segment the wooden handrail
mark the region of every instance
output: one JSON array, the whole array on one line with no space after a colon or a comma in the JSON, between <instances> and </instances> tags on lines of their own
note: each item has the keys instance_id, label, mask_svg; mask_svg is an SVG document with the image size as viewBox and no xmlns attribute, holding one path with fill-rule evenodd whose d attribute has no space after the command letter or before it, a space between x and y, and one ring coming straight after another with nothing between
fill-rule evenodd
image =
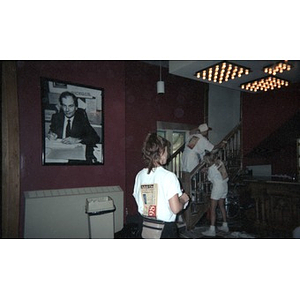
<instances>
[{"instance_id":1,"label":"wooden handrail","mask_svg":"<svg viewBox=\"0 0 300 300\"><path fill-rule=\"evenodd\" d=\"M227 141L234 136L237 131L241 129L241 122L239 122L226 136L221 140L223 140Z\"/></svg>"},{"instance_id":2,"label":"wooden handrail","mask_svg":"<svg viewBox=\"0 0 300 300\"><path fill-rule=\"evenodd\" d=\"M170 156L168 159L168 163L172 161L179 153L184 151L185 143L184 143L171 155Z\"/></svg>"}]
</instances>

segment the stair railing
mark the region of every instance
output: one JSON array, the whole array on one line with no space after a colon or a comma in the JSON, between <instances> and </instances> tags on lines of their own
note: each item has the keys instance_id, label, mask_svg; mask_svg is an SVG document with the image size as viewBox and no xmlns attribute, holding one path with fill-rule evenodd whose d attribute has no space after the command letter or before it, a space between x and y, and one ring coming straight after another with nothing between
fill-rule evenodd
<instances>
[{"instance_id":1,"label":"stair railing","mask_svg":"<svg viewBox=\"0 0 300 300\"><path fill-rule=\"evenodd\" d=\"M242 149L241 140L242 142L241 135L241 123L240 123L230 131L223 139L223 140L227 142L227 143L224 148L220 149L219 148L218 154L220 158L224 163L227 168L227 170L229 174L230 179L232 179L236 177L238 173L242 170Z\"/></svg>"}]
</instances>

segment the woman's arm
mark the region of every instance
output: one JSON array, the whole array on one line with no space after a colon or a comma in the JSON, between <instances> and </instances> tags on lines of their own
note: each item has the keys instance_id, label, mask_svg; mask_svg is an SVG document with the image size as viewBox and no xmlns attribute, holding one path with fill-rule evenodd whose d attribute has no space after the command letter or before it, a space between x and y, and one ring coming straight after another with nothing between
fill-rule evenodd
<instances>
[{"instance_id":1,"label":"woman's arm","mask_svg":"<svg viewBox=\"0 0 300 300\"><path fill-rule=\"evenodd\" d=\"M169 200L169 204L172 211L175 214L179 213L183 208L184 204L189 201L189 196L185 193L183 193L180 197L176 194L171 198Z\"/></svg>"}]
</instances>

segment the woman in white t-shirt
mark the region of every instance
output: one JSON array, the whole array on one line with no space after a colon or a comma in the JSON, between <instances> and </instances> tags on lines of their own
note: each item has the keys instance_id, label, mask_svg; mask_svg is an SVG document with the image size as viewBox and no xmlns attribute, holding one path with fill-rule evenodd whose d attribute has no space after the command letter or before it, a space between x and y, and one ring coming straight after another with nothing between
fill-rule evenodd
<instances>
[{"instance_id":1,"label":"woman in white t-shirt","mask_svg":"<svg viewBox=\"0 0 300 300\"><path fill-rule=\"evenodd\" d=\"M226 212L224 204L228 191L228 175L225 167L223 162L219 159L217 154L213 153L209 153L204 156L203 160L208 167L207 174L208 179L212 184L210 211L211 224L208 230L202 233L203 235L210 236L215 236L216 234L215 226L216 216L216 208L218 204L220 208L223 220L223 225L217 229L227 232L229 231L228 225L226 219Z\"/></svg>"},{"instance_id":2,"label":"woman in white t-shirt","mask_svg":"<svg viewBox=\"0 0 300 300\"><path fill-rule=\"evenodd\" d=\"M182 192L179 181L175 174L162 167L166 164L169 152L170 142L155 133L147 134L142 151L143 157L147 167L143 169L136 175L133 195L136 201L138 207L138 211L143 217L142 237L147 238L178 238L177 226L175 222L176 216L187 204L189 200L189 196Z\"/></svg>"}]
</instances>

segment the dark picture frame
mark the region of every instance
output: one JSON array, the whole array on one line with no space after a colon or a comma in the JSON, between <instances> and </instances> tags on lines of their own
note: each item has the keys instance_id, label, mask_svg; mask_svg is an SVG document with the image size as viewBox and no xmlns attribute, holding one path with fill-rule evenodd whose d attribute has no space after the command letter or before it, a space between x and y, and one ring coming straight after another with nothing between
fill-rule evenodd
<instances>
[{"instance_id":1,"label":"dark picture frame","mask_svg":"<svg viewBox=\"0 0 300 300\"><path fill-rule=\"evenodd\" d=\"M103 111L103 107L104 89L65 81L41 77L42 124L42 138L43 142L42 159L42 165L104 165L104 156L103 152L104 146ZM71 129L69 139L66 135L66 121L71 120ZM72 118L68 118L68 111L74 109L74 114ZM69 103L73 108L66 107L66 99L68 99Z\"/></svg>"}]
</instances>

